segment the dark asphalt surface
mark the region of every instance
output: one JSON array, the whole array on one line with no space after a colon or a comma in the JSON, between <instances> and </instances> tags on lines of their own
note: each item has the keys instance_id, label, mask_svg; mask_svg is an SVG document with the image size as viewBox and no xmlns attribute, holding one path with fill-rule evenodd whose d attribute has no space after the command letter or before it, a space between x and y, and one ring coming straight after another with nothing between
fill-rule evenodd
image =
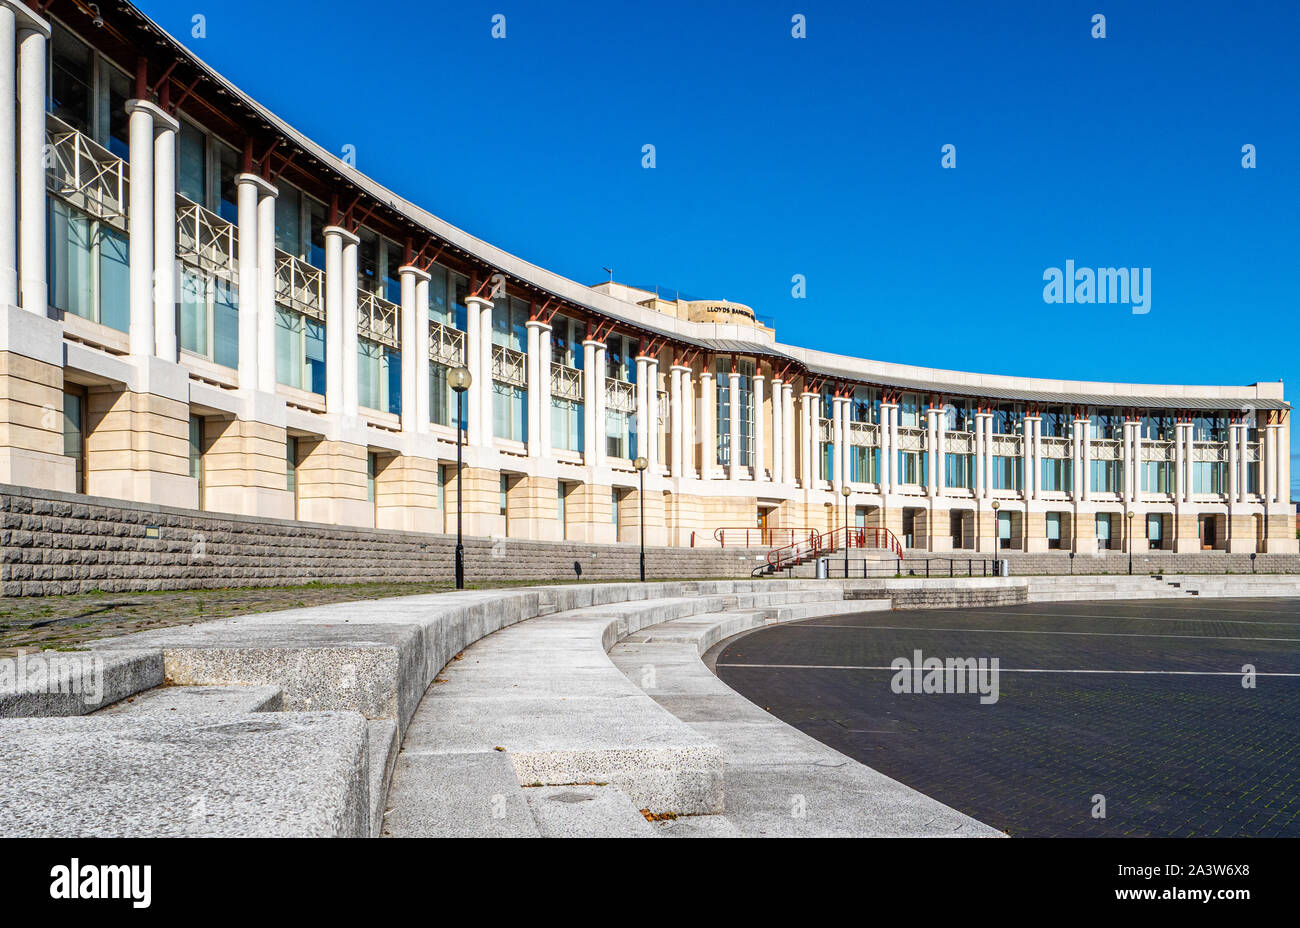
<instances>
[{"instance_id":1,"label":"dark asphalt surface","mask_svg":"<svg viewBox=\"0 0 1300 928\"><path fill-rule=\"evenodd\" d=\"M725 643L717 657L717 674L735 690L821 742L1013 836L1300 836L1300 600L1230 599L1035 604L984 609L890 611L834 616L765 629ZM999 699L983 706L975 694L897 694L891 691L891 661L920 649L927 658L999 658ZM1025 673L1029 670L1179 671L1175 673ZM1242 669L1249 663L1259 675L1254 689L1242 686ZM1105 797L1105 818L1094 816L1098 795Z\"/></svg>"}]
</instances>

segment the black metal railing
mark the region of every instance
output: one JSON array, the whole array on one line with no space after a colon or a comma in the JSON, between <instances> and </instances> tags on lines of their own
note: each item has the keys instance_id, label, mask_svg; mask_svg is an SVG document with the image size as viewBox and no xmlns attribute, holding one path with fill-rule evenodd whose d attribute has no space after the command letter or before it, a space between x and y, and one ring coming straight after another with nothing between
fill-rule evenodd
<instances>
[{"instance_id":1,"label":"black metal railing","mask_svg":"<svg viewBox=\"0 0 1300 928\"><path fill-rule=\"evenodd\" d=\"M848 579L857 578L888 577L921 578L990 577L999 575L997 560L984 558L917 558L849 559L830 557L827 561L828 570L827 575L830 579L841 578Z\"/></svg>"}]
</instances>

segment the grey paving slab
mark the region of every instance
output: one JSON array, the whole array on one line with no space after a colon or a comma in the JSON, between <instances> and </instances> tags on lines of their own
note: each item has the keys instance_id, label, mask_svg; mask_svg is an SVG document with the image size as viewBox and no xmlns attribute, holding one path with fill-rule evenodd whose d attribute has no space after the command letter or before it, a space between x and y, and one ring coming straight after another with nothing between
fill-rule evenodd
<instances>
[{"instance_id":1,"label":"grey paving slab","mask_svg":"<svg viewBox=\"0 0 1300 928\"><path fill-rule=\"evenodd\" d=\"M388 807L382 831L383 837L538 837L539 833L509 758L501 752L424 754L403 752L398 757L388 798Z\"/></svg>"},{"instance_id":2,"label":"grey paving slab","mask_svg":"<svg viewBox=\"0 0 1300 928\"><path fill-rule=\"evenodd\" d=\"M611 786L576 785L524 788L524 795L542 837L611 838L633 838L656 837L656 832L649 822L622 791Z\"/></svg>"},{"instance_id":3,"label":"grey paving slab","mask_svg":"<svg viewBox=\"0 0 1300 928\"><path fill-rule=\"evenodd\" d=\"M369 834L365 722L357 713L276 713L196 715L151 714L0 720L0 835L54 837L309 836L363 837Z\"/></svg>"}]
</instances>

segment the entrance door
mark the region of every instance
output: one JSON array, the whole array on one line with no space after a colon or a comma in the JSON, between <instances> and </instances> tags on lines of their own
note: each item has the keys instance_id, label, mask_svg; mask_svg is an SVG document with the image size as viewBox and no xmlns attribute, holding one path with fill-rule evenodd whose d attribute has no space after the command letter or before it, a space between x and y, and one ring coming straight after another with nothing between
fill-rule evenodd
<instances>
[{"instance_id":1,"label":"entrance door","mask_svg":"<svg viewBox=\"0 0 1300 928\"><path fill-rule=\"evenodd\" d=\"M1202 550L1211 550L1215 548L1217 539L1216 532L1216 521L1214 515L1202 515L1198 517L1198 533L1200 538Z\"/></svg>"}]
</instances>

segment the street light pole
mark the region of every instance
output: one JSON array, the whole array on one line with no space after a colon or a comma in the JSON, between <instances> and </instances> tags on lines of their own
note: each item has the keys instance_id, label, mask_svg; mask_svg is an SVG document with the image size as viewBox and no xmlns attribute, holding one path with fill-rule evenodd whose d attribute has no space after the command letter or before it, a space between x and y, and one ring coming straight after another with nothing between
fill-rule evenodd
<instances>
[{"instance_id":1,"label":"street light pole","mask_svg":"<svg viewBox=\"0 0 1300 928\"><path fill-rule=\"evenodd\" d=\"M640 581L644 583L646 579L645 566L645 532L644 503L645 499L644 488L644 477L649 461L643 456L639 456L632 462L639 475L639 495L640 515L639 520L640 548L639 565Z\"/></svg>"},{"instance_id":2,"label":"street light pole","mask_svg":"<svg viewBox=\"0 0 1300 928\"><path fill-rule=\"evenodd\" d=\"M457 485L456 498L457 504L456 527L457 541L455 551L455 578L456 590L464 589L464 554L462 530L463 472L462 446L465 428L464 396L472 382L471 372L466 367L458 367L448 372L447 381L457 395L457 425L456 432L457 466Z\"/></svg>"},{"instance_id":3,"label":"street light pole","mask_svg":"<svg viewBox=\"0 0 1300 928\"><path fill-rule=\"evenodd\" d=\"M852 492L847 483L842 485L841 492L844 498L845 527L845 540L844 573L845 579L848 579L849 565L849 553L848 555L850 541L849 536L849 498Z\"/></svg>"},{"instance_id":4,"label":"street light pole","mask_svg":"<svg viewBox=\"0 0 1300 928\"><path fill-rule=\"evenodd\" d=\"M1133 570L1133 540L1132 529L1134 512L1130 510L1126 513L1127 531L1128 563L1128 574L1132 576Z\"/></svg>"}]
</instances>

